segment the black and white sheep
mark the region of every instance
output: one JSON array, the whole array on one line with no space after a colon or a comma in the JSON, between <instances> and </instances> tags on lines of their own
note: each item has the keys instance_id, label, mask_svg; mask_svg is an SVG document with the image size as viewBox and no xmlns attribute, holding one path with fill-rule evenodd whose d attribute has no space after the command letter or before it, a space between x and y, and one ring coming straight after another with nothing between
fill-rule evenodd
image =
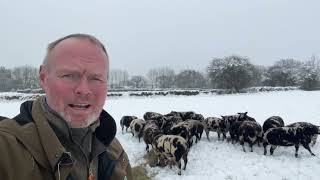
<instances>
[{"instance_id":1,"label":"black and white sheep","mask_svg":"<svg viewBox=\"0 0 320 180\"><path fill-rule=\"evenodd\" d=\"M187 156L189 151L188 144L186 140L180 136L172 135L156 135L152 143L152 147L155 153L158 157L158 164L160 164L160 159L166 159L171 167L173 165L177 165L179 169L178 174L181 175L181 159L183 159L184 163L183 171L184 169L185 171L187 164L188 160Z\"/></svg>"},{"instance_id":2,"label":"black and white sheep","mask_svg":"<svg viewBox=\"0 0 320 180\"><path fill-rule=\"evenodd\" d=\"M261 145L259 144L262 140L263 134L261 126L256 122L254 121L243 121L239 128L239 141L242 146L244 152L246 151L244 147L244 142L247 142L249 145L251 149L251 152L253 152L253 144L258 143L259 147Z\"/></svg>"},{"instance_id":3,"label":"black and white sheep","mask_svg":"<svg viewBox=\"0 0 320 180\"><path fill-rule=\"evenodd\" d=\"M122 130L122 134L125 126L126 128L126 133L128 128L129 128L130 124L133 119L137 119L137 117L135 116L123 116L120 121L120 123Z\"/></svg>"},{"instance_id":4,"label":"black and white sheep","mask_svg":"<svg viewBox=\"0 0 320 180\"><path fill-rule=\"evenodd\" d=\"M263 132L266 132L268 129L276 127L282 127L284 126L284 122L282 118L278 116L272 116L270 117L264 122L262 128L263 126Z\"/></svg>"},{"instance_id":5,"label":"black and white sheep","mask_svg":"<svg viewBox=\"0 0 320 180\"><path fill-rule=\"evenodd\" d=\"M137 136L139 140L140 143L140 139L143 135L143 130L146 123L147 122L141 119L135 119L131 121L130 126L131 131L132 135L133 136Z\"/></svg>"},{"instance_id":6,"label":"black and white sheep","mask_svg":"<svg viewBox=\"0 0 320 180\"><path fill-rule=\"evenodd\" d=\"M295 146L295 157L298 157L298 152L300 144L301 145L310 152L311 155L315 156L315 155L311 150L309 144L311 143L312 137L319 133L319 129L317 126L313 125L309 125L307 126L289 126L272 128L268 130L265 132L263 141L264 151L264 155L268 154L267 153L267 146L271 144L270 150L270 154L273 155L273 153L277 146Z\"/></svg>"}]
</instances>

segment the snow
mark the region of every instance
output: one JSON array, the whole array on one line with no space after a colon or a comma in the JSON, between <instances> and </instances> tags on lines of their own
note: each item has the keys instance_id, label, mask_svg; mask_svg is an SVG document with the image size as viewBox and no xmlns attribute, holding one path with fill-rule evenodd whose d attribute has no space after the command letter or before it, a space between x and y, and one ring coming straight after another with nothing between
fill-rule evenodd
<instances>
[{"instance_id":1,"label":"snow","mask_svg":"<svg viewBox=\"0 0 320 180\"><path fill-rule=\"evenodd\" d=\"M271 116L276 115L281 116L284 120L286 124L299 121L306 121L320 126L320 91L306 91L294 90L294 91L228 95L210 95L166 97L141 97L109 98L106 103L105 108L117 121L118 129L117 136L125 149L133 166L138 165L144 162L142 157L145 153L145 146L144 142L139 143L137 139L132 137L129 133L122 134L119 122L121 117L125 115L135 115L141 118L145 112L152 111L165 114L173 110L178 111L194 111L207 117L211 116L230 115L240 112L248 111L248 115L255 118L258 122L262 124L264 120ZM250 180L254 179L265 180L273 179L278 180L319 180L318 172L320 168L320 147L319 138L316 145L310 149L318 156L313 157L301 146L299 150L299 158L294 158L294 147L278 147L275 151L273 156L268 155L264 156L262 147L254 146L253 152L249 152L249 148L246 144L247 153L243 152L240 145L219 141L218 142L216 133L210 132L210 142L203 136L200 142L194 145L190 150L188 157L188 163L186 171L182 171L182 175L178 176L176 167L155 168L147 167L148 173L154 176L152 179L161 180L192 180L196 179L201 180L213 179L234 180ZM15 115L19 112L19 102L0 101L1 115L11 117Z\"/></svg>"}]
</instances>

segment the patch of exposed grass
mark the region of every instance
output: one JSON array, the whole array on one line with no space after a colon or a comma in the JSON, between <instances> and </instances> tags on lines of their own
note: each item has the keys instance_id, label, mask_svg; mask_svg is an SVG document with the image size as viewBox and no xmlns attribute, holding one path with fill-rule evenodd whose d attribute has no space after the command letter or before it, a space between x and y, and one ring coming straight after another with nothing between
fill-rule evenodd
<instances>
[{"instance_id":1,"label":"patch of exposed grass","mask_svg":"<svg viewBox=\"0 0 320 180\"><path fill-rule=\"evenodd\" d=\"M157 166L157 157L152 149L151 151L150 151L144 155L144 160L145 158L146 164L147 164L151 167L153 167Z\"/></svg>"},{"instance_id":2,"label":"patch of exposed grass","mask_svg":"<svg viewBox=\"0 0 320 180\"><path fill-rule=\"evenodd\" d=\"M158 158L156 154L155 154L153 150L151 150L145 154L143 158L144 158L145 162L139 165L132 168L134 180L150 180L157 174L151 174L147 172L145 167L147 166L154 167L158 166L162 167L166 166L166 162L160 160L160 164L156 164L158 163Z\"/></svg>"},{"instance_id":3,"label":"patch of exposed grass","mask_svg":"<svg viewBox=\"0 0 320 180\"><path fill-rule=\"evenodd\" d=\"M147 174L147 172L145 168L144 169L144 165L138 165L140 166L136 166L132 168L133 176L134 180L151 180L151 179Z\"/></svg>"},{"instance_id":4,"label":"patch of exposed grass","mask_svg":"<svg viewBox=\"0 0 320 180\"><path fill-rule=\"evenodd\" d=\"M162 167L166 166L166 165L165 161L160 161L160 164L156 164L158 163L158 158L156 154L155 154L153 150L150 151L144 155L144 158L147 164L151 167L159 166Z\"/></svg>"}]
</instances>

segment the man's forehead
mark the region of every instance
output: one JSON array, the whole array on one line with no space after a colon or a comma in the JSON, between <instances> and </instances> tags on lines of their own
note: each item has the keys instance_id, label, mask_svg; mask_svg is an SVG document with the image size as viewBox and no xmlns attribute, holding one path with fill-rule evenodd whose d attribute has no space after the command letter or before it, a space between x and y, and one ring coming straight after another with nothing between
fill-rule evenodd
<instances>
[{"instance_id":1,"label":"man's forehead","mask_svg":"<svg viewBox=\"0 0 320 180\"><path fill-rule=\"evenodd\" d=\"M56 71L58 74L61 73L70 73L87 74L93 76L102 76L106 75L105 72L99 72L95 70L91 71L90 71L86 69L81 69L74 67L66 66L62 66L64 67L60 67L56 69Z\"/></svg>"},{"instance_id":2,"label":"man's forehead","mask_svg":"<svg viewBox=\"0 0 320 180\"><path fill-rule=\"evenodd\" d=\"M63 58L79 57L79 60L99 60L97 61L104 60L108 67L108 58L103 49L96 44L95 44L88 39L82 38L69 38L62 41L54 47L48 55L48 57L49 61L50 61Z\"/></svg>"},{"instance_id":3,"label":"man's forehead","mask_svg":"<svg viewBox=\"0 0 320 180\"><path fill-rule=\"evenodd\" d=\"M86 49L89 50L99 52L104 55L106 56L106 55L101 47L90 40L91 39L85 38L77 38L73 37L64 40L60 42L52 49L52 53L55 52L66 51L70 51L70 52L81 49L86 50Z\"/></svg>"}]
</instances>

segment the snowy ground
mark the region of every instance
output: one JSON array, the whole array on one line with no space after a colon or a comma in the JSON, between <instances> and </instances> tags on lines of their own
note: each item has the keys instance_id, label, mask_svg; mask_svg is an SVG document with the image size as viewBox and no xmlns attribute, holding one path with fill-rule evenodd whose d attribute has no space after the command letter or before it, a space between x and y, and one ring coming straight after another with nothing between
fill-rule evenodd
<instances>
[{"instance_id":1,"label":"snowy ground","mask_svg":"<svg viewBox=\"0 0 320 180\"><path fill-rule=\"evenodd\" d=\"M305 121L320 125L320 91L314 91L310 92L298 91L277 92L233 95L205 95L185 97L180 96L176 97L122 98L108 98L105 108L116 120L118 124L118 131L117 136L128 153L130 161L133 165L137 165L143 162L143 156L145 152L145 145L142 141L140 144L137 139L131 137L131 134L121 134L119 122L120 118L125 115L135 115L141 118L145 112L152 111L165 114L173 110L178 111L193 111L200 113L206 117L212 116L229 115L241 112L248 111L248 115L253 117L262 124L264 120L271 116L276 115L281 116L284 120L286 124L299 121ZM270 179L281 180L317 180L320 178L319 174L320 164L320 145L319 138L317 144L311 148L317 156L313 157L302 147L300 147L299 154L299 158L294 158L294 147L278 147L275 151L273 156L268 155L264 156L262 147L254 146L254 152L250 152L244 153L239 145L235 145L225 142L217 141L217 135L213 133L210 134L211 141L210 142L205 138L191 148L188 158L189 160L186 171L182 171L182 176L177 176L177 169L161 168L147 168L150 174L156 174L153 179L162 180L198 179L205 180L209 179L236 180L251 180L255 179L264 180ZM18 113L20 102L0 102L1 115L12 117ZM249 150L248 145L245 149Z\"/></svg>"}]
</instances>

